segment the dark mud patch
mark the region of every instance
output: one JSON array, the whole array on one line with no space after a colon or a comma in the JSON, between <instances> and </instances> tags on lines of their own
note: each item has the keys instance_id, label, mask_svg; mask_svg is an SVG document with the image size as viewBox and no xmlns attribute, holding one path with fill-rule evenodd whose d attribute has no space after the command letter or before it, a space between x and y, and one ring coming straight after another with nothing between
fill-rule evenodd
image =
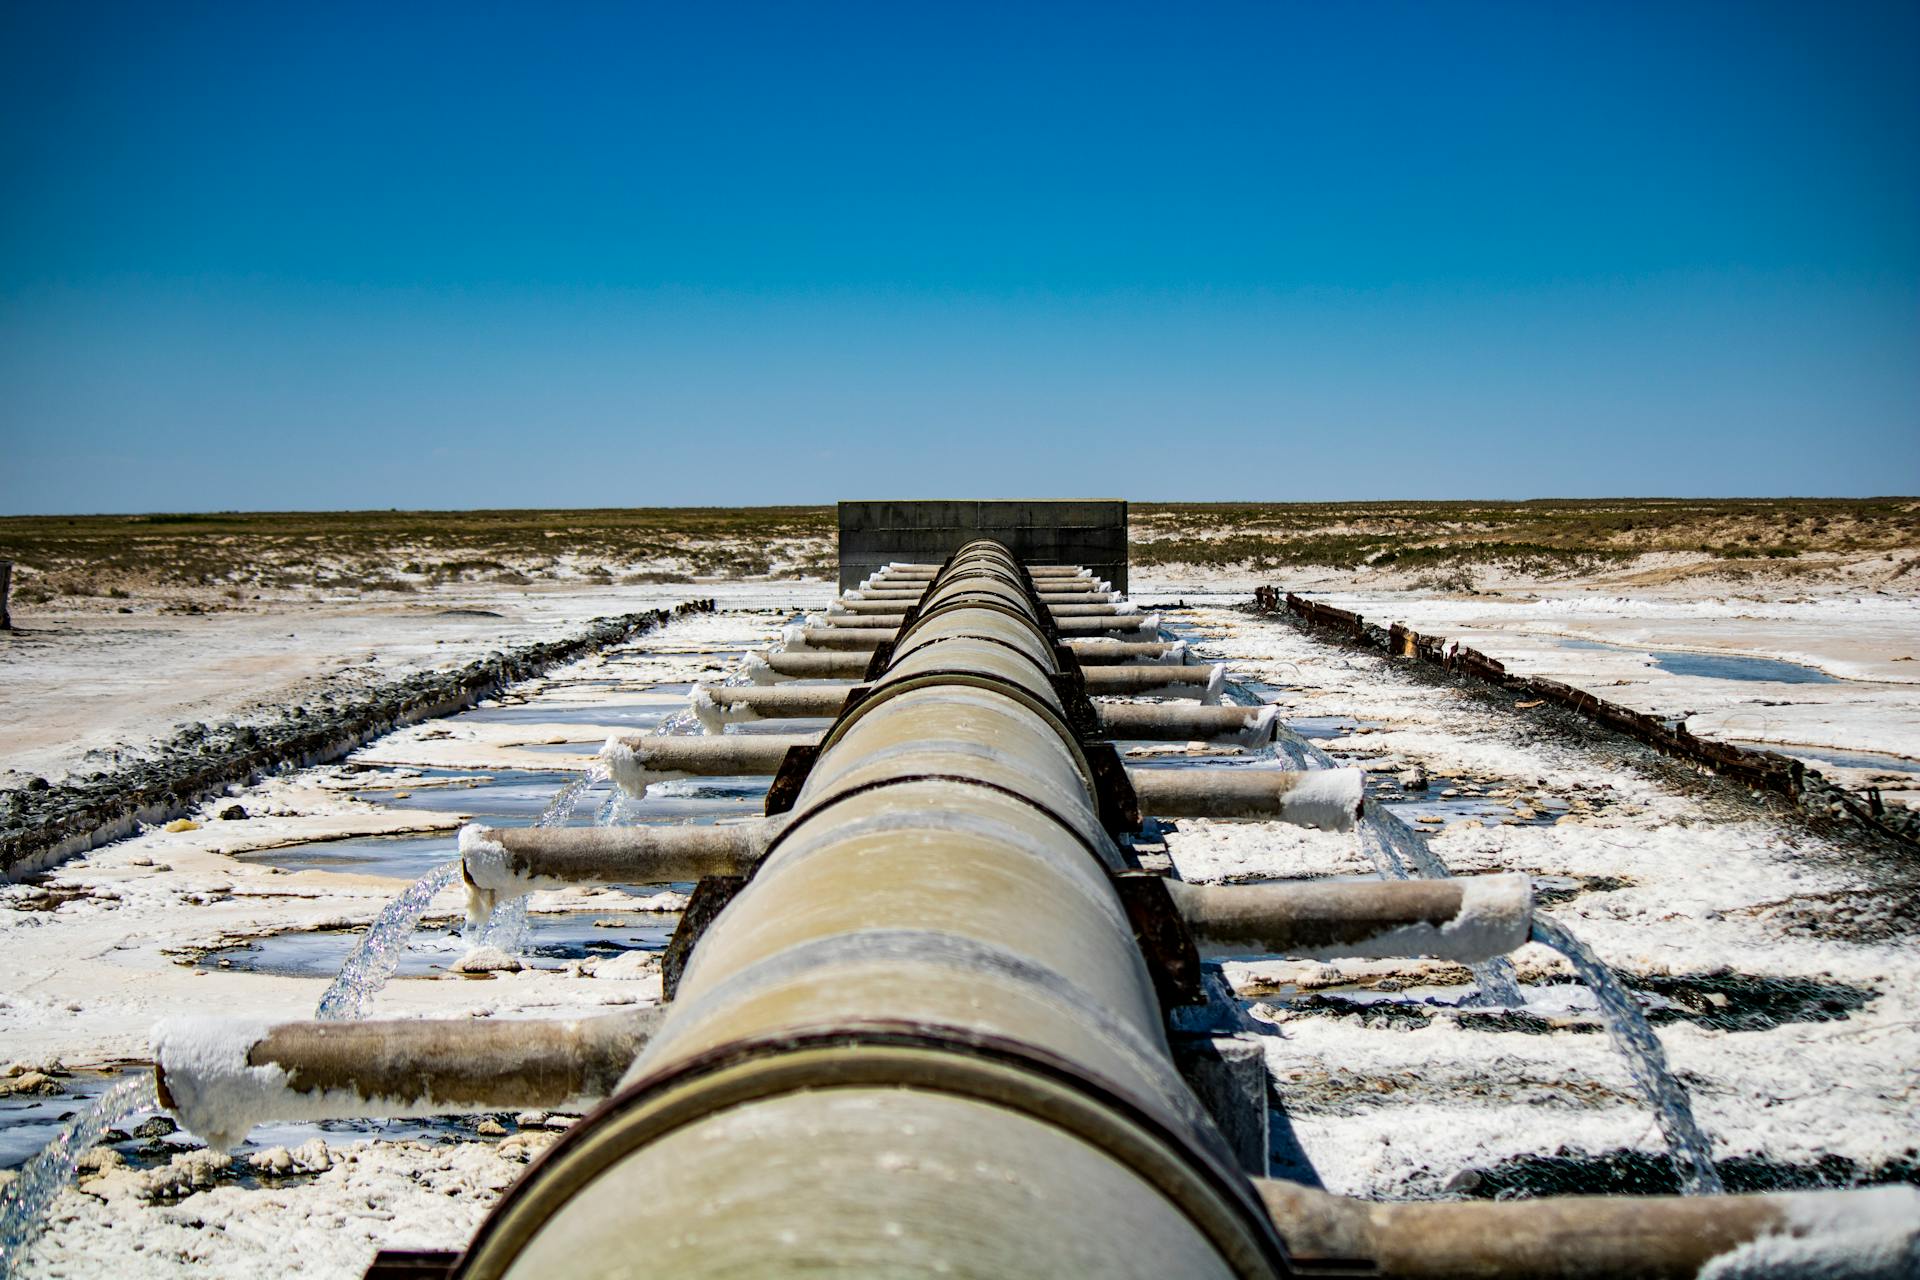
<instances>
[{"instance_id":1,"label":"dark mud patch","mask_svg":"<svg viewBox=\"0 0 1920 1280\"><path fill-rule=\"evenodd\" d=\"M1535 907L1548 907L1563 904L1589 893L1616 891L1630 887L1636 882L1628 877L1597 875L1578 876L1574 875L1537 875L1532 878Z\"/></svg>"},{"instance_id":2,"label":"dark mud patch","mask_svg":"<svg viewBox=\"0 0 1920 1280\"><path fill-rule=\"evenodd\" d=\"M1602 1154L1580 1153L1563 1147L1550 1155L1522 1157L1486 1169L1465 1171L1451 1179L1447 1189L1480 1199L1515 1199L1559 1195L1676 1195L1680 1189L1671 1163L1664 1154L1619 1150ZM1831 1153L1800 1164L1774 1160L1762 1155L1737 1156L1714 1162L1729 1193L1847 1188L1891 1184L1920 1184L1920 1147L1876 1165Z\"/></svg>"},{"instance_id":3,"label":"dark mud patch","mask_svg":"<svg viewBox=\"0 0 1920 1280\"><path fill-rule=\"evenodd\" d=\"M1712 974L1687 976L1625 977L1626 984L1636 995L1649 1022L1656 1026L1680 1022L1725 1031L1763 1031L1787 1024L1845 1020L1880 994L1871 989L1828 980ZM1403 996L1381 983L1363 991L1321 991L1287 996L1275 993L1264 998L1295 1016L1352 1017L1379 1029L1422 1026L1437 1015L1453 1016L1464 1030L1531 1034L1594 1033L1604 1029L1597 1009L1578 1007L1561 1013L1460 1007L1455 996Z\"/></svg>"}]
</instances>

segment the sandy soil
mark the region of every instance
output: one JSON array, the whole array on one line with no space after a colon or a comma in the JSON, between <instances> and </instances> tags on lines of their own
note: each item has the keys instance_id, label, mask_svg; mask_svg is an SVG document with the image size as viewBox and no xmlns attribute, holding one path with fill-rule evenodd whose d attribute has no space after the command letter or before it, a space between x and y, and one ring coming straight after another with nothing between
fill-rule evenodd
<instances>
[{"instance_id":1,"label":"sandy soil","mask_svg":"<svg viewBox=\"0 0 1920 1280\"><path fill-rule=\"evenodd\" d=\"M826 584L709 583L700 585L528 587L470 584L430 590L398 602L357 596L318 601L280 600L220 613L123 615L95 604L20 617L13 633L0 633L0 723L7 726L0 762L0 789L35 775L56 779L69 771L103 767L115 746L139 747L184 722L273 715L281 707L419 670L455 667L492 650L568 634L594 618L667 606L698 596L717 597L722 607L750 606L771 599L823 606L832 591Z\"/></svg>"}]
</instances>

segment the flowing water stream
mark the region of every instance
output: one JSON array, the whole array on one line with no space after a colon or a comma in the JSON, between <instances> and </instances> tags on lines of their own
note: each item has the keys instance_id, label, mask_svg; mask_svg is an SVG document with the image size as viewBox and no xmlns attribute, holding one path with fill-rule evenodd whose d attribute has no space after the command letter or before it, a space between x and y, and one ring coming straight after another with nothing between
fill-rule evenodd
<instances>
[{"instance_id":1,"label":"flowing water stream","mask_svg":"<svg viewBox=\"0 0 1920 1280\"><path fill-rule=\"evenodd\" d=\"M1712 1162L1710 1144L1695 1122L1686 1090L1670 1073L1661 1046L1637 1002L1603 960L1556 921L1536 913L1531 938L1564 955L1598 1002L1610 1042L1625 1060L1632 1076L1654 1112L1685 1194L1720 1194L1724 1189ZM1359 843L1383 879L1442 878L1451 874L1421 834L1382 805L1369 805L1358 828ZM1518 1008L1525 1004L1511 960L1500 956L1472 967L1482 996L1497 1007ZM1275 750L1301 768L1332 768L1337 763L1317 745L1283 728ZM1255 705L1267 700L1245 686L1229 681L1228 688L1236 698Z\"/></svg>"},{"instance_id":2,"label":"flowing water stream","mask_svg":"<svg viewBox=\"0 0 1920 1280\"><path fill-rule=\"evenodd\" d=\"M0 1277L14 1276L25 1251L44 1224L44 1214L58 1194L73 1182L81 1156L96 1144L108 1130L129 1117L157 1106L152 1077L144 1072L110 1087L21 1168L15 1178L0 1190Z\"/></svg>"},{"instance_id":3,"label":"flowing water stream","mask_svg":"<svg viewBox=\"0 0 1920 1280\"><path fill-rule=\"evenodd\" d=\"M1597 998L1611 1043L1626 1061L1629 1071L1652 1107L1684 1194L1695 1195L1722 1194L1724 1187L1712 1161L1710 1144L1693 1117L1688 1094L1668 1069L1662 1048L1634 997L1600 958L1556 921L1543 914L1535 914L1531 938L1563 955Z\"/></svg>"},{"instance_id":4,"label":"flowing water stream","mask_svg":"<svg viewBox=\"0 0 1920 1280\"><path fill-rule=\"evenodd\" d=\"M458 880L462 863L457 859L438 866L400 893L382 909L318 1003L314 1016L319 1020L357 1020L364 1017L371 999L384 985L399 963L400 953L435 897Z\"/></svg>"},{"instance_id":5,"label":"flowing water stream","mask_svg":"<svg viewBox=\"0 0 1920 1280\"><path fill-rule=\"evenodd\" d=\"M1382 805L1368 803L1356 828L1356 839L1383 879L1448 878L1452 875L1441 859L1433 853L1424 836ZM1504 956L1471 965L1480 995L1493 1006L1515 1009L1524 1003L1512 963ZM1300 769L1328 769L1340 767L1321 747L1282 725L1275 739L1273 751ZM1240 682L1228 680L1224 687L1229 696L1247 705L1261 705L1269 701Z\"/></svg>"},{"instance_id":6,"label":"flowing water stream","mask_svg":"<svg viewBox=\"0 0 1920 1280\"><path fill-rule=\"evenodd\" d=\"M509 954L516 954L525 948L527 934L530 896L519 893L497 904L482 927L472 933L468 940L473 947L494 947ZM532 825L540 829L569 825L574 812L588 791L609 777L604 768L596 766L593 770L561 788L541 815Z\"/></svg>"}]
</instances>

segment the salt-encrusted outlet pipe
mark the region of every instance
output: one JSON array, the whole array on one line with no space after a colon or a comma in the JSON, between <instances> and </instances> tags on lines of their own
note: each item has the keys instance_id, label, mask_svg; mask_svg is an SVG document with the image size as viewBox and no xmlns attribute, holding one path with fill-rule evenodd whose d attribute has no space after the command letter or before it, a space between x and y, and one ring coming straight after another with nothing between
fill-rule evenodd
<instances>
[{"instance_id":1,"label":"salt-encrusted outlet pipe","mask_svg":"<svg viewBox=\"0 0 1920 1280\"><path fill-rule=\"evenodd\" d=\"M1142 814L1166 818L1273 819L1329 830L1349 830L1361 814L1364 801L1364 772L1357 768L1293 771L1262 768L1226 768L1136 767L1127 771Z\"/></svg>"},{"instance_id":2,"label":"salt-encrusted outlet pipe","mask_svg":"<svg viewBox=\"0 0 1920 1280\"><path fill-rule=\"evenodd\" d=\"M1101 639L1066 639L1067 646L1082 666L1135 664L1180 666L1188 663L1190 651L1185 641L1163 642L1155 641L1135 642Z\"/></svg>"},{"instance_id":3,"label":"salt-encrusted outlet pipe","mask_svg":"<svg viewBox=\"0 0 1920 1280\"><path fill-rule=\"evenodd\" d=\"M868 588L849 591L836 599L836 604L848 610L866 612L904 612L906 608L921 602L926 594L922 589ZM1085 605L1118 604L1124 602L1125 596L1120 592L1094 590L1091 582L1064 585L1056 589L1042 589L1037 592L1038 600L1050 607Z\"/></svg>"},{"instance_id":4,"label":"salt-encrusted outlet pipe","mask_svg":"<svg viewBox=\"0 0 1920 1280\"><path fill-rule=\"evenodd\" d=\"M1424 957L1473 965L1515 950L1529 942L1534 901L1529 876L1515 873L1434 880L1368 881L1319 881L1264 885L1216 886L1167 881L1168 888L1203 957L1274 955L1313 959Z\"/></svg>"},{"instance_id":5,"label":"salt-encrusted outlet pipe","mask_svg":"<svg viewBox=\"0 0 1920 1280\"><path fill-rule=\"evenodd\" d=\"M494 1110L585 1108L610 1093L646 1042L661 1017L656 1007L606 1016L559 1020L455 1020L269 1022L255 1019L199 1017L167 1020L155 1028L151 1037L158 1101L216 1151L237 1145L252 1127L263 1122L424 1116Z\"/></svg>"},{"instance_id":6,"label":"salt-encrusted outlet pipe","mask_svg":"<svg viewBox=\"0 0 1920 1280\"><path fill-rule=\"evenodd\" d=\"M1253 707L1231 706L1196 706L1178 703L1105 703L1098 706L1102 738L1119 741L1180 741L1231 742L1253 747L1274 741L1278 728L1277 708L1270 705Z\"/></svg>"},{"instance_id":7,"label":"salt-encrusted outlet pipe","mask_svg":"<svg viewBox=\"0 0 1920 1280\"><path fill-rule=\"evenodd\" d=\"M1911 1273L1920 1231L1920 1189L1899 1186L1714 1197L1561 1197L1497 1202L1368 1202L1275 1179L1255 1181L1297 1263L1371 1264L1379 1280L1588 1280L1592 1277L1634 1277L1643 1280L1690 1280L1715 1259L1726 1259L1728 1276L1817 1276L1825 1280L1884 1280ZM1750 1246L1752 1269L1739 1268L1734 1251Z\"/></svg>"},{"instance_id":8,"label":"salt-encrusted outlet pipe","mask_svg":"<svg viewBox=\"0 0 1920 1280\"><path fill-rule=\"evenodd\" d=\"M691 777L771 776L776 773L788 750L795 746L814 746L819 740L815 734L741 734L688 737L669 735L614 735L603 747L599 757L617 784L632 795L641 795L649 785Z\"/></svg>"},{"instance_id":9,"label":"salt-encrusted outlet pipe","mask_svg":"<svg viewBox=\"0 0 1920 1280\"><path fill-rule=\"evenodd\" d=\"M921 563L900 563L885 566L872 576L911 581L930 582L939 574L942 565ZM1025 566L1028 573L1036 582L1048 579L1078 579L1091 577L1090 571L1081 566L1029 564Z\"/></svg>"},{"instance_id":10,"label":"salt-encrusted outlet pipe","mask_svg":"<svg viewBox=\"0 0 1920 1280\"><path fill-rule=\"evenodd\" d=\"M500 900L578 884L694 882L706 876L748 875L781 823L775 820L711 826L496 828L470 824L461 830L459 840L469 926L483 925Z\"/></svg>"}]
</instances>

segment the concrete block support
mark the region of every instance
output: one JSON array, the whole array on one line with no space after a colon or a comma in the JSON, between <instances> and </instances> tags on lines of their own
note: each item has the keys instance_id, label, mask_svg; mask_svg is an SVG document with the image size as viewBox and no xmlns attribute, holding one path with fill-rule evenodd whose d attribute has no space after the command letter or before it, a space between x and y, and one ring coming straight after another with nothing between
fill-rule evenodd
<instances>
[{"instance_id":1,"label":"concrete block support","mask_svg":"<svg viewBox=\"0 0 1920 1280\"><path fill-rule=\"evenodd\" d=\"M1082 566L1121 591L1127 590L1127 503L1123 500L1027 501L903 501L871 500L839 502L839 586L845 591L896 562L937 567L952 551L979 538L995 538L1028 566Z\"/></svg>"},{"instance_id":2,"label":"concrete block support","mask_svg":"<svg viewBox=\"0 0 1920 1280\"><path fill-rule=\"evenodd\" d=\"M1260 1039L1246 1034L1216 1035L1183 1033L1170 1036L1170 1046L1177 1068L1214 1121L1242 1169L1253 1177L1267 1177L1270 1134L1267 1069Z\"/></svg>"}]
</instances>

